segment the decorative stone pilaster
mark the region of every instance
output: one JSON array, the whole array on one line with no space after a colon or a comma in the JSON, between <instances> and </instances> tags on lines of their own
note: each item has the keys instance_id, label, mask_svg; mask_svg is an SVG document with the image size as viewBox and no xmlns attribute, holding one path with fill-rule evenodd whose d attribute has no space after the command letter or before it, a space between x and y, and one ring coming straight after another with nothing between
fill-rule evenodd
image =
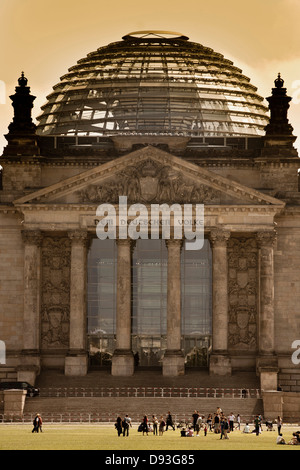
<instances>
[{"instance_id":1,"label":"decorative stone pilaster","mask_svg":"<svg viewBox=\"0 0 300 470\"><path fill-rule=\"evenodd\" d=\"M260 311L259 334L259 351L261 354L274 355L274 343L275 339L274 332L274 246L276 239L276 231L271 231L269 232L259 232L257 235L257 239L259 248L260 280Z\"/></svg>"},{"instance_id":2,"label":"decorative stone pilaster","mask_svg":"<svg viewBox=\"0 0 300 470\"><path fill-rule=\"evenodd\" d=\"M274 247L276 240L276 232L275 230L256 233L259 250L260 290L259 334L259 356L257 360L257 369L260 374L262 385L267 383L272 384L271 389L276 389L278 369L278 361L275 352L275 328L274 305Z\"/></svg>"},{"instance_id":3,"label":"decorative stone pilaster","mask_svg":"<svg viewBox=\"0 0 300 470\"><path fill-rule=\"evenodd\" d=\"M133 241L129 238L124 240L119 238L116 242L118 250L117 261L117 290L116 335L116 348L112 360L112 368L111 372L113 376L130 376L134 374L134 358L131 346L131 270Z\"/></svg>"},{"instance_id":4,"label":"decorative stone pilaster","mask_svg":"<svg viewBox=\"0 0 300 470\"><path fill-rule=\"evenodd\" d=\"M22 366L30 368L38 372L40 367L40 339L41 335L40 328L40 307L41 257L41 251L42 235L39 230L23 230L22 235L24 246L24 305L23 328L23 337Z\"/></svg>"},{"instance_id":5,"label":"decorative stone pilaster","mask_svg":"<svg viewBox=\"0 0 300 470\"><path fill-rule=\"evenodd\" d=\"M86 265L87 261L87 232L83 230L76 230L69 233L69 237L71 240L71 262L70 285L70 331L69 352L65 360L65 374L69 376L81 376L86 375L88 366L86 346L86 295L87 273Z\"/></svg>"},{"instance_id":6,"label":"decorative stone pilaster","mask_svg":"<svg viewBox=\"0 0 300 470\"><path fill-rule=\"evenodd\" d=\"M230 237L230 231L219 228L211 230L210 239L212 244L213 264L212 270L213 274L213 323L212 354L210 358L210 375L231 375L231 362L228 353L228 271L227 248L227 244Z\"/></svg>"},{"instance_id":7,"label":"decorative stone pilaster","mask_svg":"<svg viewBox=\"0 0 300 470\"><path fill-rule=\"evenodd\" d=\"M166 243L168 250L168 261L167 296L167 349L163 361L163 376L173 376L184 375L185 369L185 360L183 352L181 348L181 251L183 243L182 240L171 239L166 241Z\"/></svg>"}]
</instances>

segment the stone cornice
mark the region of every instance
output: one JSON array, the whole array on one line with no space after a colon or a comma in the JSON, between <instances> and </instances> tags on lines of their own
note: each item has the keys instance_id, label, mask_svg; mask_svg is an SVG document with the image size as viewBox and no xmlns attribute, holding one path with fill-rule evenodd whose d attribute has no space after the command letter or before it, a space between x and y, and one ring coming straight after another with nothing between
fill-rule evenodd
<instances>
[{"instance_id":1,"label":"stone cornice","mask_svg":"<svg viewBox=\"0 0 300 470\"><path fill-rule=\"evenodd\" d=\"M50 203L54 200L69 194L83 189L90 185L102 183L119 174L127 169L150 159L160 165L168 167L182 175L182 177L190 178L199 184L207 185L212 190L220 191L233 198L241 200L243 204L249 204L249 200L261 205L274 205L284 208L284 202L264 194L258 191L226 178L204 168L160 150L152 147L147 147L120 158L108 162L45 188L34 192L15 201L16 205L27 203L37 203L46 202Z\"/></svg>"},{"instance_id":2,"label":"stone cornice","mask_svg":"<svg viewBox=\"0 0 300 470\"><path fill-rule=\"evenodd\" d=\"M53 204L19 204L11 210L0 208L0 212L25 212L46 211L44 212L53 211L64 211L91 212L95 215L98 204ZM281 213L285 207L278 206L262 205L205 205L205 213L254 213ZM117 210L119 205L112 204ZM150 208L150 205L145 204L146 207Z\"/></svg>"}]
</instances>

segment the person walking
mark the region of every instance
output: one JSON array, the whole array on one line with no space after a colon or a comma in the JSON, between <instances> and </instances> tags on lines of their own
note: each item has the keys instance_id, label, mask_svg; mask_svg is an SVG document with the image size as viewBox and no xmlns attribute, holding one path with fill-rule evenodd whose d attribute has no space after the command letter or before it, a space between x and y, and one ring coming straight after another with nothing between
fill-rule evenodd
<instances>
[{"instance_id":1,"label":"person walking","mask_svg":"<svg viewBox=\"0 0 300 470\"><path fill-rule=\"evenodd\" d=\"M195 410L192 416L193 422L193 428L195 432L196 430L197 421L199 417L199 412L198 412Z\"/></svg>"},{"instance_id":2,"label":"person walking","mask_svg":"<svg viewBox=\"0 0 300 470\"><path fill-rule=\"evenodd\" d=\"M215 414L214 420L213 425L214 423L214 431L216 434L220 433L220 416L217 414Z\"/></svg>"},{"instance_id":3,"label":"person walking","mask_svg":"<svg viewBox=\"0 0 300 470\"><path fill-rule=\"evenodd\" d=\"M239 414L237 416L237 422L236 429L240 430L241 428L241 418Z\"/></svg>"},{"instance_id":4,"label":"person walking","mask_svg":"<svg viewBox=\"0 0 300 470\"><path fill-rule=\"evenodd\" d=\"M279 416L278 415L277 422L278 435L281 436L282 420L283 419Z\"/></svg>"},{"instance_id":5,"label":"person walking","mask_svg":"<svg viewBox=\"0 0 300 470\"><path fill-rule=\"evenodd\" d=\"M233 432L234 430L234 424L235 416L232 412L229 417L229 428L230 432Z\"/></svg>"},{"instance_id":6,"label":"person walking","mask_svg":"<svg viewBox=\"0 0 300 470\"><path fill-rule=\"evenodd\" d=\"M210 432L212 432L212 427L213 421L212 416L213 415L209 414L207 420L207 424Z\"/></svg>"},{"instance_id":7,"label":"person walking","mask_svg":"<svg viewBox=\"0 0 300 470\"><path fill-rule=\"evenodd\" d=\"M202 417L199 414L199 416L196 423L196 437L200 436L199 435L199 433L201 429L203 421Z\"/></svg>"},{"instance_id":8,"label":"person walking","mask_svg":"<svg viewBox=\"0 0 300 470\"><path fill-rule=\"evenodd\" d=\"M115 425L115 427L118 433L118 437L120 437L122 433L122 418L119 416L118 415Z\"/></svg>"},{"instance_id":9,"label":"person walking","mask_svg":"<svg viewBox=\"0 0 300 470\"><path fill-rule=\"evenodd\" d=\"M129 434L129 429L132 425L131 424L131 417L130 419L127 413L122 423L123 431L123 437L125 437L125 434L128 438Z\"/></svg>"},{"instance_id":10,"label":"person walking","mask_svg":"<svg viewBox=\"0 0 300 470\"><path fill-rule=\"evenodd\" d=\"M260 430L260 421L259 416L256 416L256 417L254 421L255 430L256 436L259 436Z\"/></svg>"},{"instance_id":11,"label":"person walking","mask_svg":"<svg viewBox=\"0 0 300 470\"><path fill-rule=\"evenodd\" d=\"M33 428L32 433L39 433L40 430L42 433L42 420L40 415L38 414L37 413L33 421Z\"/></svg>"},{"instance_id":12,"label":"person walking","mask_svg":"<svg viewBox=\"0 0 300 470\"><path fill-rule=\"evenodd\" d=\"M148 417L145 415L143 419L143 437L145 433L145 431L148 437Z\"/></svg>"},{"instance_id":13,"label":"person walking","mask_svg":"<svg viewBox=\"0 0 300 470\"><path fill-rule=\"evenodd\" d=\"M160 420L159 427L159 436L163 436L164 430L165 430L165 426L166 424L164 419L162 415Z\"/></svg>"},{"instance_id":14,"label":"person walking","mask_svg":"<svg viewBox=\"0 0 300 470\"><path fill-rule=\"evenodd\" d=\"M169 426L173 428L173 431L175 431L175 427L173 423L173 419L171 414L169 410L166 422L166 431L168 431L168 428Z\"/></svg>"},{"instance_id":15,"label":"person walking","mask_svg":"<svg viewBox=\"0 0 300 470\"><path fill-rule=\"evenodd\" d=\"M158 435L158 423L159 425L157 417L154 414L152 418L153 430L153 435Z\"/></svg>"},{"instance_id":16,"label":"person walking","mask_svg":"<svg viewBox=\"0 0 300 470\"><path fill-rule=\"evenodd\" d=\"M224 439L229 439L228 436L228 432L229 426L227 418L224 416L221 421L221 435L220 437L221 441L224 435Z\"/></svg>"}]
</instances>

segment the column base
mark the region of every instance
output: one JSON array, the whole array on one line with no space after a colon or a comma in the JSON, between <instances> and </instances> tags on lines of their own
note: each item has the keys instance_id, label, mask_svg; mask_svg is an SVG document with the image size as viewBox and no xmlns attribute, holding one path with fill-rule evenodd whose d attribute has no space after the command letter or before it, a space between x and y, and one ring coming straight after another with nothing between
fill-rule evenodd
<instances>
[{"instance_id":1,"label":"column base","mask_svg":"<svg viewBox=\"0 0 300 470\"><path fill-rule=\"evenodd\" d=\"M41 367L41 361L40 352L37 350L23 350L21 354L21 362L17 369L17 380L21 382L27 382L34 387L36 378L40 373Z\"/></svg>"},{"instance_id":2,"label":"column base","mask_svg":"<svg viewBox=\"0 0 300 470\"><path fill-rule=\"evenodd\" d=\"M260 384L261 390L266 391L277 391L278 385L278 375L279 371L278 364L278 358L274 355L270 355L268 356L262 356L257 359L257 366L256 364L257 373L260 377Z\"/></svg>"},{"instance_id":3,"label":"column base","mask_svg":"<svg viewBox=\"0 0 300 470\"><path fill-rule=\"evenodd\" d=\"M39 375L39 366L35 365L23 365L17 367L17 378L18 382L26 382L33 386L35 385L37 375Z\"/></svg>"},{"instance_id":4,"label":"column base","mask_svg":"<svg viewBox=\"0 0 300 470\"><path fill-rule=\"evenodd\" d=\"M163 376L167 376L171 377L185 375L185 358L182 351L180 350L172 351L174 350L167 350L164 356L163 361Z\"/></svg>"},{"instance_id":5,"label":"column base","mask_svg":"<svg viewBox=\"0 0 300 470\"><path fill-rule=\"evenodd\" d=\"M134 374L134 356L132 351L130 350L125 350L119 349L121 350L115 350L112 360L112 364L111 373L112 376L128 376L126 377L135 375Z\"/></svg>"},{"instance_id":6,"label":"column base","mask_svg":"<svg viewBox=\"0 0 300 470\"><path fill-rule=\"evenodd\" d=\"M65 359L65 375L68 376L86 376L88 371L88 359L86 354L74 354L70 353Z\"/></svg>"},{"instance_id":7,"label":"column base","mask_svg":"<svg viewBox=\"0 0 300 470\"><path fill-rule=\"evenodd\" d=\"M212 354L210 358L209 372L210 376L230 376L232 375L232 371L231 358L226 354Z\"/></svg>"}]
</instances>

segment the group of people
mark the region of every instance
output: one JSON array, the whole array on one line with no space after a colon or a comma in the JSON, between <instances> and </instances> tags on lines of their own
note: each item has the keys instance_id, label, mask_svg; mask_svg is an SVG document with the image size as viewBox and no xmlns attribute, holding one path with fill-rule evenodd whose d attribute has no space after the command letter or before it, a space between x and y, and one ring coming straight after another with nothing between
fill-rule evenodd
<instances>
[{"instance_id":1,"label":"group of people","mask_svg":"<svg viewBox=\"0 0 300 470\"><path fill-rule=\"evenodd\" d=\"M128 438L129 434L129 430L131 426L132 428L131 418L130 418L127 413L123 420L120 415L119 417L118 415L115 425L115 427L118 433L119 438L123 433L124 438L126 435Z\"/></svg>"},{"instance_id":2,"label":"group of people","mask_svg":"<svg viewBox=\"0 0 300 470\"><path fill-rule=\"evenodd\" d=\"M211 413L205 421L205 416L201 416L199 412L195 410L194 414L192 416L192 424L184 422L176 424L176 427L181 430L181 436L192 437L196 434L197 438L202 428L206 437L208 431L220 434L220 438L228 439L228 433L234 430L234 423L237 423L236 428L239 429L241 424L240 415L235 416L232 412L227 419L219 407L213 417ZM146 414L143 418L137 430L147 436L150 433L161 436L170 428L175 432L175 426L171 412L169 411L166 417L162 416L159 418L154 414L150 419ZM123 420L119 415L116 421L115 426L119 436L123 435L124 437L129 435L129 428L132 427L131 420L127 414Z\"/></svg>"},{"instance_id":3,"label":"group of people","mask_svg":"<svg viewBox=\"0 0 300 470\"><path fill-rule=\"evenodd\" d=\"M166 420L162 415L159 419L155 414L149 419L147 415L144 416L138 428L138 431L143 433L143 435L149 435L150 432L156 435L162 436L165 431L168 431L169 427L175 431L175 427L172 416L169 410ZM123 420L119 415L115 423L115 427L118 433L118 436L129 436L129 430L132 426L130 417L127 414Z\"/></svg>"},{"instance_id":4,"label":"group of people","mask_svg":"<svg viewBox=\"0 0 300 470\"><path fill-rule=\"evenodd\" d=\"M149 418L146 414L141 421L137 431L147 435L150 433L161 436L170 428L174 431L176 426L180 431L181 437L198 437L202 429L205 437L209 431L220 435L220 439L229 439L228 434L236 430L241 430L241 418L238 413L236 417L232 412L227 417L219 406L214 414L209 414L206 418L195 410L191 417L191 422L184 421L175 425L170 410L166 417L162 416L159 418L155 415ZM131 420L127 414L123 420L119 415L116 421L115 426L119 436L129 436L129 429L132 427ZM253 423L254 427L252 431L248 423L246 423L242 433L256 433L257 437L262 431L263 419L261 415L257 415L254 419ZM281 433L282 423L282 419L278 415L277 422L278 436L277 443L281 445L285 443ZM300 445L300 432L294 435L291 442L295 445ZM267 430L273 430L273 424L266 421Z\"/></svg>"},{"instance_id":5,"label":"group of people","mask_svg":"<svg viewBox=\"0 0 300 470\"><path fill-rule=\"evenodd\" d=\"M228 439L228 433L233 431L235 422L236 422L236 428L240 430L241 423L241 419L239 413L236 418L232 412L227 418L219 406L214 414L214 416L210 413L205 421L205 417L200 415L198 411L195 410L192 416L193 422L193 427L190 426L187 432L187 436L192 437L196 432L196 436L199 436L199 431L203 428L204 432L204 436L206 436L208 431L213 432L220 435L220 439Z\"/></svg>"},{"instance_id":6,"label":"group of people","mask_svg":"<svg viewBox=\"0 0 300 470\"><path fill-rule=\"evenodd\" d=\"M37 414L34 419L33 422L33 428L32 433L37 433L42 432L42 418L40 414Z\"/></svg>"}]
</instances>

